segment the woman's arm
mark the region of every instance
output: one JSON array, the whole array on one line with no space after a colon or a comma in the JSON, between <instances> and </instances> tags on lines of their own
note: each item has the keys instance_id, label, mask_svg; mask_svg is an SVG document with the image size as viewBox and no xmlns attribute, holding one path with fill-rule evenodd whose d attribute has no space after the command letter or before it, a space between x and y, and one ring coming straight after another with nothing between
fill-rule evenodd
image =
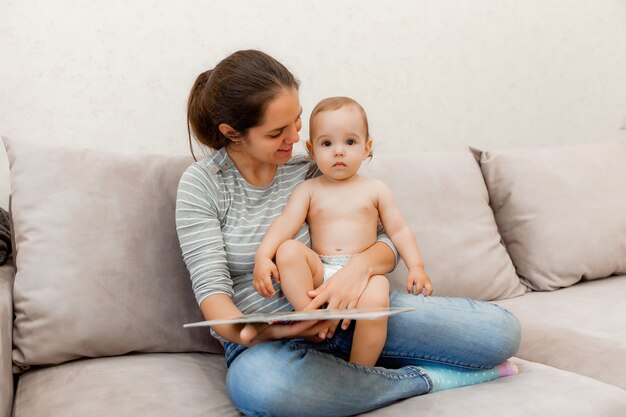
<instances>
[{"instance_id":1,"label":"woman's arm","mask_svg":"<svg viewBox=\"0 0 626 417\"><path fill-rule=\"evenodd\" d=\"M313 299L305 309L318 309L327 302L329 309L340 309L355 308L360 297L366 287L370 276L384 274L392 271L396 264L396 254L389 244L377 241L374 245L351 259L347 265L337 272L328 280L316 289L307 293ZM328 333L322 332L322 336L331 339L339 321L335 321L331 326L327 325ZM351 320L343 320L342 327L345 331L348 327Z\"/></svg>"},{"instance_id":2,"label":"woman's arm","mask_svg":"<svg viewBox=\"0 0 626 417\"><path fill-rule=\"evenodd\" d=\"M313 299L305 309L316 309L327 303L329 309L337 309L355 308L362 293L365 289L371 276L383 274L392 271L396 264L396 254L388 244L378 241L368 249L352 258L346 266L334 274L331 278L316 289L308 293ZM326 337L331 338L338 322L326 327L330 329ZM347 329L351 320L343 320L342 329Z\"/></svg>"},{"instance_id":3,"label":"woman's arm","mask_svg":"<svg viewBox=\"0 0 626 417\"><path fill-rule=\"evenodd\" d=\"M376 275L388 273L394 269L396 262L395 253L388 244L379 241L363 252L352 258L347 265L336 273L327 281L315 290L308 292L313 299L306 309L316 309L328 302L328 308L354 308L370 277Z\"/></svg>"}]
</instances>

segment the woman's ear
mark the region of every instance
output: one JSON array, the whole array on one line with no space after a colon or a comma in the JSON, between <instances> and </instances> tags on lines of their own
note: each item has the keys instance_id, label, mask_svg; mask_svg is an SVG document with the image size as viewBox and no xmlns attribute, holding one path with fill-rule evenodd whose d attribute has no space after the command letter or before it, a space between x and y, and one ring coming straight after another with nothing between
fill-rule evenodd
<instances>
[{"instance_id":1,"label":"woman's ear","mask_svg":"<svg viewBox=\"0 0 626 417\"><path fill-rule=\"evenodd\" d=\"M313 146L310 139L307 139L305 143L306 147L307 150L311 158L313 159L315 158L313 148Z\"/></svg>"},{"instance_id":2,"label":"woman's ear","mask_svg":"<svg viewBox=\"0 0 626 417\"><path fill-rule=\"evenodd\" d=\"M218 128L223 135L229 139L234 142L238 142L242 139L242 135L229 125L224 123L223 123L218 126Z\"/></svg>"}]
</instances>

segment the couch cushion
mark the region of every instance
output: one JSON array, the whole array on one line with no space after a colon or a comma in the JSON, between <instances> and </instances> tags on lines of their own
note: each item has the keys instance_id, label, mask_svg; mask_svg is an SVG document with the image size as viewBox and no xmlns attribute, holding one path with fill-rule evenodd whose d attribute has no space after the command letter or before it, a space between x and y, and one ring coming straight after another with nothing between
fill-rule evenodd
<instances>
[{"instance_id":1,"label":"couch cushion","mask_svg":"<svg viewBox=\"0 0 626 417\"><path fill-rule=\"evenodd\" d=\"M556 416L579 417L620 417L626 415L626 392L613 386L586 377L538 364L517 359L513 359L520 370L520 375L499 379L488 383L446 391L409 399L364 415L380 417L384 416L455 417L461 416L466 417L537 417Z\"/></svg>"},{"instance_id":2,"label":"couch cushion","mask_svg":"<svg viewBox=\"0 0 626 417\"><path fill-rule=\"evenodd\" d=\"M519 275L527 285L536 290L551 290L572 285L582 279L603 278L615 273L626 273L626 145L619 143L598 143L592 144L539 149L475 152L478 156L500 232Z\"/></svg>"},{"instance_id":3,"label":"couch cushion","mask_svg":"<svg viewBox=\"0 0 626 417\"><path fill-rule=\"evenodd\" d=\"M522 325L522 340L517 356L526 359L582 374L620 387L626 390L626 275L597 281L584 282L552 293L535 292L516 299L498 301L498 304L514 313L519 319Z\"/></svg>"},{"instance_id":4,"label":"couch cushion","mask_svg":"<svg viewBox=\"0 0 626 417\"><path fill-rule=\"evenodd\" d=\"M51 367L29 371L20 377L15 402L14 417L58 417L88 416L92 417L126 415L138 417L181 416L239 416L225 393L225 365L222 355L200 354L139 354L118 357L81 360ZM521 417L558 415L607 417L620 416L626 411L626 393L615 387L578 375L537 364L514 359L521 372L518 376L501 379L484 384L412 398L366 414L370 416L472 417L495 416Z\"/></svg>"},{"instance_id":5,"label":"couch cushion","mask_svg":"<svg viewBox=\"0 0 626 417\"><path fill-rule=\"evenodd\" d=\"M174 214L177 183L183 171L191 162L190 157L141 156L129 157L93 151L42 146L4 138L11 169L12 212L15 235L17 272L14 288L14 361L21 366L58 363L84 356L93 357L122 354L135 351L155 352L219 351L222 347L208 335L208 329L193 331L181 328L184 323L201 320L202 316L195 301L176 235Z\"/></svg>"},{"instance_id":6,"label":"couch cushion","mask_svg":"<svg viewBox=\"0 0 626 417\"><path fill-rule=\"evenodd\" d=\"M417 238L425 263L426 269L433 283L434 294L446 296L467 296L482 300L491 300L519 296L527 291L516 275L511 260L502 244L492 212L489 206L488 194L480 170L472 156L466 152L432 152L430 153L392 154L375 155L371 162L364 164L362 171L364 175L373 176L385 181L393 192L399 207ZM405 291L407 271L403 263L390 276L392 288Z\"/></svg>"},{"instance_id":7,"label":"couch cushion","mask_svg":"<svg viewBox=\"0 0 626 417\"><path fill-rule=\"evenodd\" d=\"M29 371L19 377L14 408L14 417L34 417L38 416L55 417L144 416L149 417L194 416L239 416L225 393L225 379L226 369L223 355L196 353L180 354L137 354L114 357L79 360L60 365Z\"/></svg>"}]
</instances>

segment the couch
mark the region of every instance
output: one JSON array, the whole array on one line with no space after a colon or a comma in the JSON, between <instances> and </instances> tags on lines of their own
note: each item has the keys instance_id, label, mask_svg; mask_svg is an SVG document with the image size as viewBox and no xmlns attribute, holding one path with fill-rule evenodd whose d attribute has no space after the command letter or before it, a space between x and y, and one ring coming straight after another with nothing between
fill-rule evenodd
<instances>
[{"instance_id":1,"label":"couch","mask_svg":"<svg viewBox=\"0 0 626 417\"><path fill-rule=\"evenodd\" d=\"M220 346L205 329L182 329L184 323L202 320L177 242L174 220L177 181L191 161L190 156L118 155L82 149L68 149L3 138L10 162L13 257L0 271L0 416L28 417L47 416L237 416L225 392L226 367ZM520 150L376 154L362 171L387 181L417 237L437 296L466 296L499 304L517 315L522 324L522 343L514 360L521 374L482 384L410 398L364 414L374 416L626 416L626 264L626 147L622 142ZM405 271L401 263L389 277L393 288L401 290Z\"/></svg>"}]
</instances>

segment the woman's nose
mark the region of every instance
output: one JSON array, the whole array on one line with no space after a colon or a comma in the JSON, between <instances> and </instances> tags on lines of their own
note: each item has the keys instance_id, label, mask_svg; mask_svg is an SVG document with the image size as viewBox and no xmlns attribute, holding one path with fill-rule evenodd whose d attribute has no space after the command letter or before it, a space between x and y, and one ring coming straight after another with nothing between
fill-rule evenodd
<instances>
[{"instance_id":1,"label":"woman's nose","mask_svg":"<svg viewBox=\"0 0 626 417\"><path fill-rule=\"evenodd\" d=\"M300 138L298 130L295 126L290 128L288 134L286 135L285 142L287 142L291 144L299 142Z\"/></svg>"}]
</instances>

